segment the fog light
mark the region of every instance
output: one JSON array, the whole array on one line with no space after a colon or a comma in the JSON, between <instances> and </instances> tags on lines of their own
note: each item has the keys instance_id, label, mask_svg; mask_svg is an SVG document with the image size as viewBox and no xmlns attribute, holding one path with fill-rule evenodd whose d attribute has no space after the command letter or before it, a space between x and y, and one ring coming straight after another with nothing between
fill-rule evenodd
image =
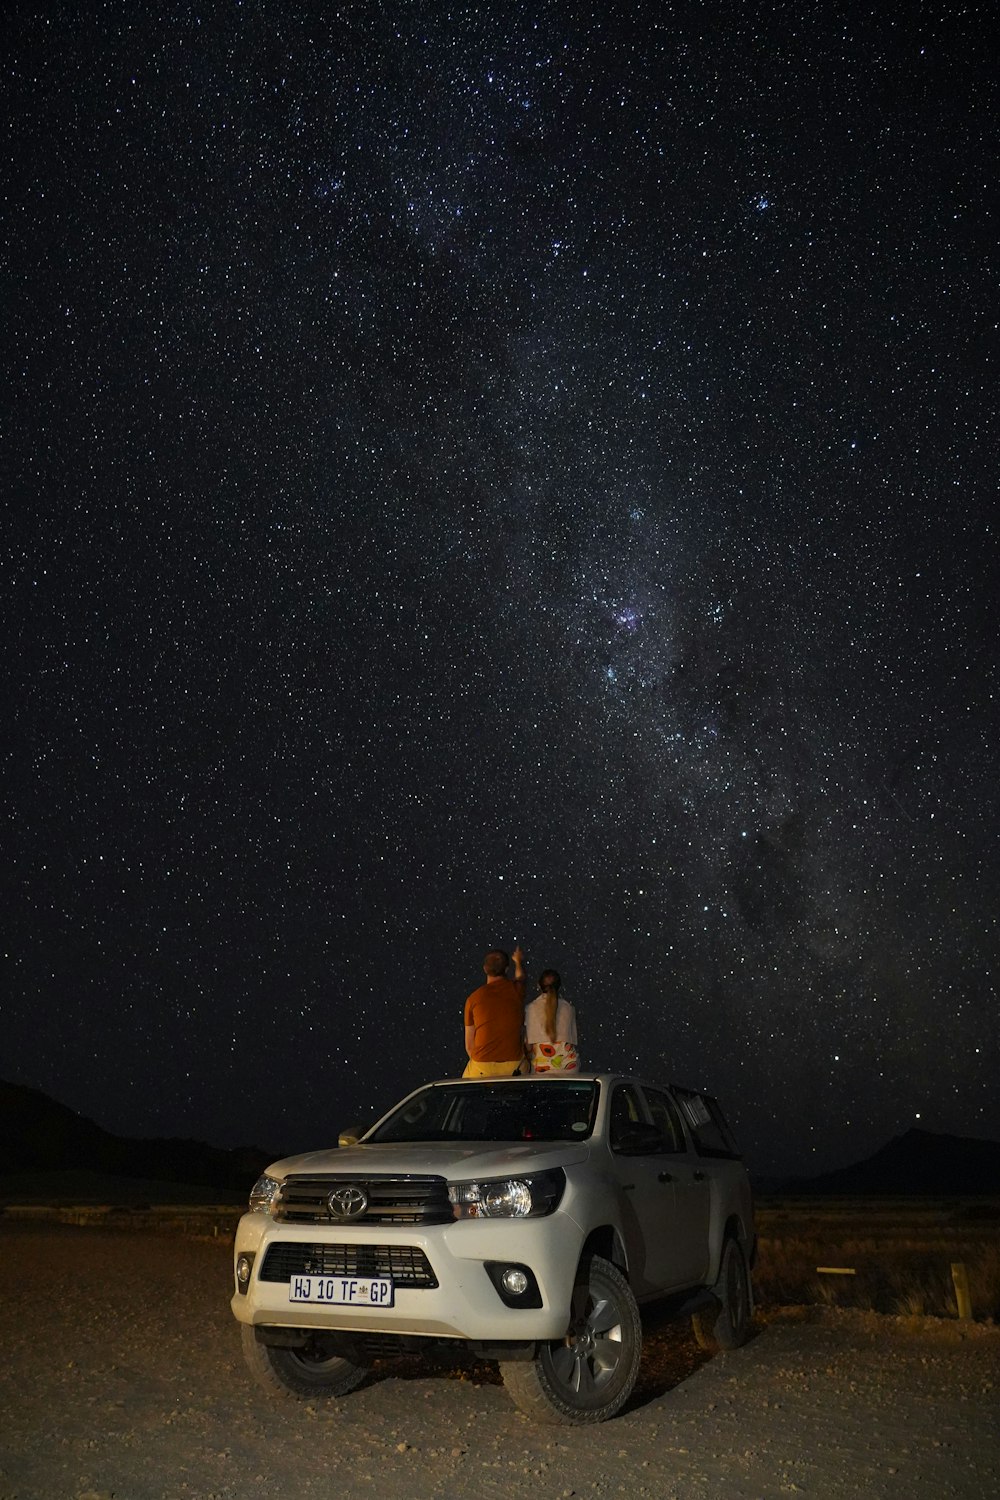
<instances>
[{"instance_id":1,"label":"fog light","mask_svg":"<svg viewBox=\"0 0 1000 1500\"><path fill-rule=\"evenodd\" d=\"M485 1261L484 1268L497 1294L506 1307L519 1310L536 1309L544 1306L536 1278L529 1266L517 1263Z\"/></svg>"},{"instance_id":2,"label":"fog light","mask_svg":"<svg viewBox=\"0 0 1000 1500\"><path fill-rule=\"evenodd\" d=\"M512 1296L523 1296L529 1285L529 1279L524 1271L515 1267L505 1269L501 1276L501 1282L505 1291Z\"/></svg>"},{"instance_id":3,"label":"fog light","mask_svg":"<svg viewBox=\"0 0 1000 1500\"><path fill-rule=\"evenodd\" d=\"M245 1254L241 1254L237 1257L235 1269L236 1278L239 1291L245 1294L248 1288L252 1270L253 1257Z\"/></svg>"}]
</instances>

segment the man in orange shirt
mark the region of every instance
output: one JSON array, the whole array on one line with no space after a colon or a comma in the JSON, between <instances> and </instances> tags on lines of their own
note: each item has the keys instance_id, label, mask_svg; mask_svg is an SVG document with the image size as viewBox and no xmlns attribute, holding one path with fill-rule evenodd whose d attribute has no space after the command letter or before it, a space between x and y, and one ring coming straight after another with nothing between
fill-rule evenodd
<instances>
[{"instance_id":1,"label":"man in orange shirt","mask_svg":"<svg viewBox=\"0 0 1000 1500\"><path fill-rule=\"evenodd\" d=\"M466 998L464 1010L465 1042L469 1062L462 1076L473 1078L478 1077L509 1076L521 1071L524 1064L523 1025L525 986L522 950L518 947L513 951L514 979L506 977L510 958L503 950L492 950L486 954L483 965L487 981Z\"/></svg>"}]
</instances>

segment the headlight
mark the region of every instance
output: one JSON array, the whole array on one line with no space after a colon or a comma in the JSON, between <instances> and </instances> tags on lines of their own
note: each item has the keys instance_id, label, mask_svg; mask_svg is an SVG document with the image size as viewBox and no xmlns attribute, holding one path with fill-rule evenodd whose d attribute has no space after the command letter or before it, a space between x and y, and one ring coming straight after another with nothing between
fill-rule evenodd
<instances>
[{"instance_id":1,"label":"headlight","mask_svg":"<svg viewBox=\"0 0 1000 1500\"><path fill-rule=\"evenodd\" d=\"M471 1181L449 1185L448 1193L455 1219L480 1218L518 1218L543 1216L555 1211L565 1186L565 1174L560 1168L523 1177Z\"/></svg>"},{"instance_id":2,"label":"headlight","mask_svg":"<svg viewBox=\"0 0 1000 1500\"><path fill-rule=\"evenodd\" d=\"M250 1193L249 1204L249 1210L271 1213L273 1201L283 1185L281 1181L265 1174L258 1179Z\"/></svg>"}]
</instances>

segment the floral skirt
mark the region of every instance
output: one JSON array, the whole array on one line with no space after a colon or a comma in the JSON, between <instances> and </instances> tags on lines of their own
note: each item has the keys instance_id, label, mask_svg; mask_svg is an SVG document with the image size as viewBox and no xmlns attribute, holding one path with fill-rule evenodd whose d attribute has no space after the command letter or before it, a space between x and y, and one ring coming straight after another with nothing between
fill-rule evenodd
<instances>
[{"instance_id":1,"label":"floral skirt","mask_svg":"<svg viewBox=\"0 0 1000 1500\"><path fill-rule=\"evenodd\" d=\"M579 1072L580 1062L576 1046L572 1043L562 1042L546 1043L527 1043L527 1049L533 1074Z\"/></svg>"}]
</instances>

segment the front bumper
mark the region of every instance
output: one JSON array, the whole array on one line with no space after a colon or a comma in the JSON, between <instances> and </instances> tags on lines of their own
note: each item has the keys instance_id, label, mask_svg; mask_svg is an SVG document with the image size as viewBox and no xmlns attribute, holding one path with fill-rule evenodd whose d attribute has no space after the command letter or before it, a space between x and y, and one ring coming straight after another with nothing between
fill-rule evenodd
<instances>
[{"instance_id":1,"label":"front bumper","mask_svg":"<svg viewBox=\"0 0 1000 1500\"><path fill-rule=\"evenodd\" d=\"M559 1211L537 1220L471 1220L432 1226L357 1225L353 1226L282 1225L263 1213L246 1213L238 1225L233 1258L246 1254L255 1257L247 1292L235 1291L230 1305L241 1324L370 1334L411 1335L488 1342L555 1339L564 1336L569 1323L572 1286L583 1243L583 1231L567 1213ZM392 1308L322 1306L289 1302L289 1282L259 1279L269 1247L276 1244L413 1247L423 1251L439 1284L435 1289L396 1285ZM538 1285L542 1307L514 1308L504 1303L485 1268L487 1260L529 1266Z\"/></svg>"}]
</instances>

